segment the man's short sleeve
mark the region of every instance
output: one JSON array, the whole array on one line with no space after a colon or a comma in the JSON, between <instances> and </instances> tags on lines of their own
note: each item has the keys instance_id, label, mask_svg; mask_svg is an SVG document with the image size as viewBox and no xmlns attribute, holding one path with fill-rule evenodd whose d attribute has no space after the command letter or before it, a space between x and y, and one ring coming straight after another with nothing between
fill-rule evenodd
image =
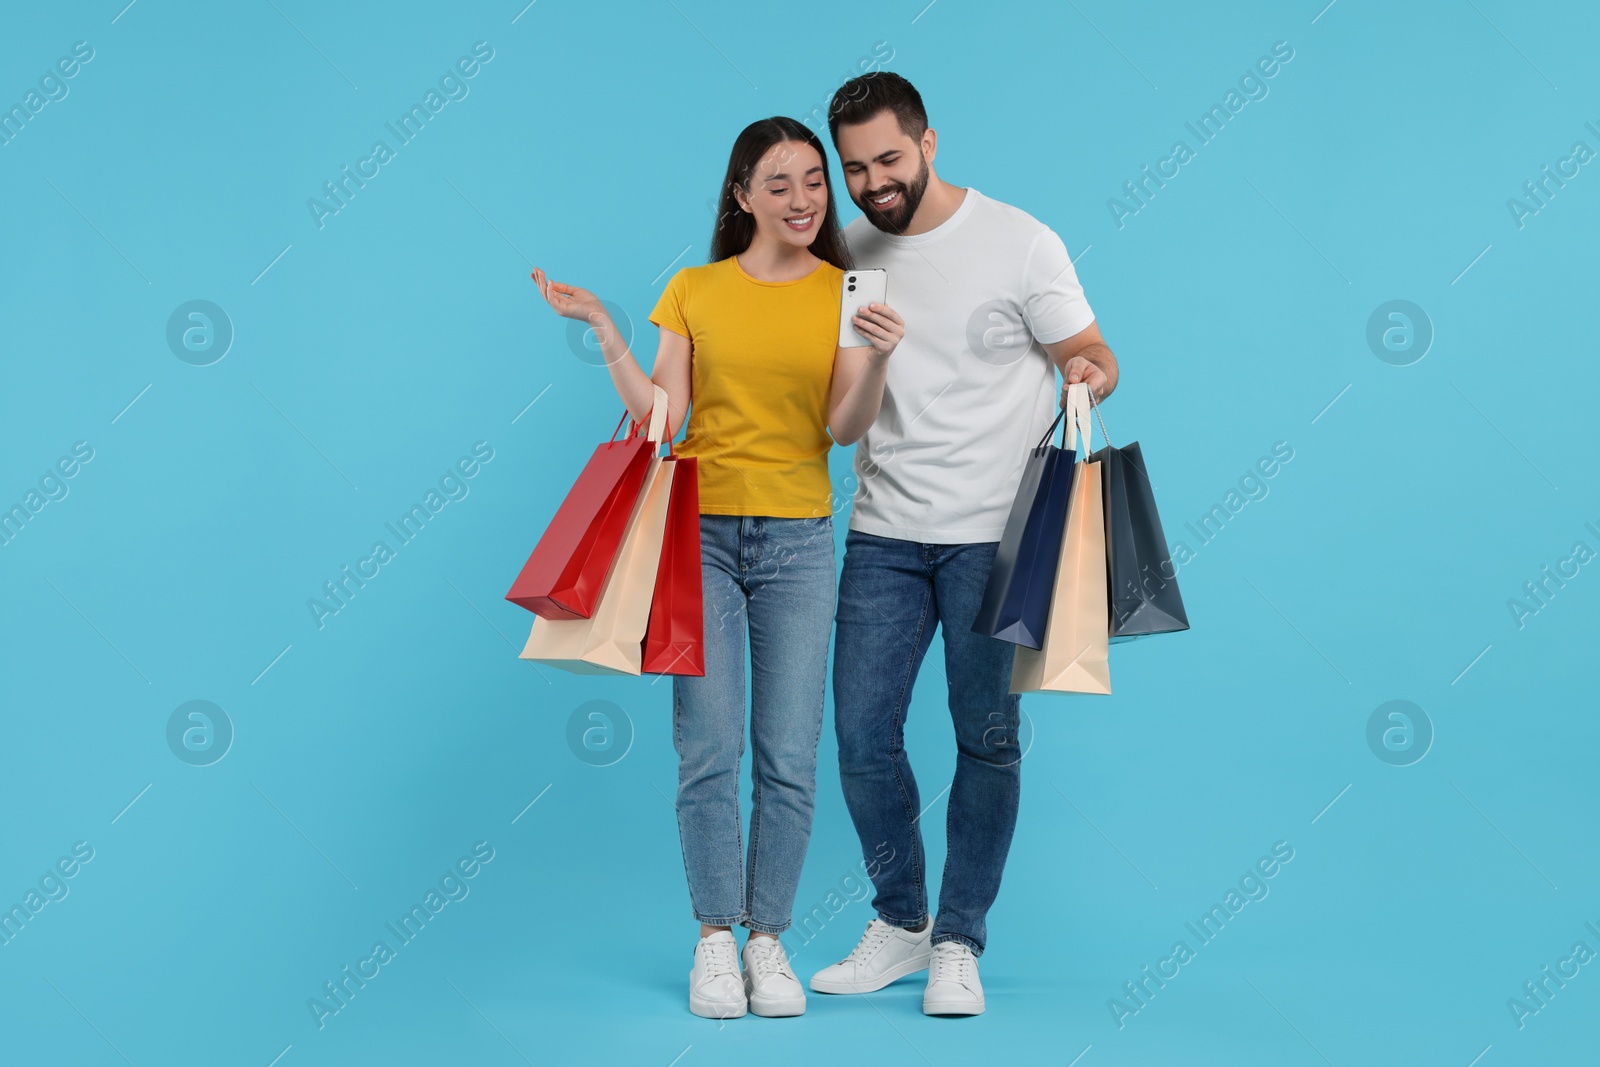
<instances>
[{"instance_id":1,"label":"man's short sleeve","mask_svg":"<svg viewBox=\"0 0 1600 1067\"><path fill-rule=\"evenodd\" d=\"M1094 315L1087 301L1066 248L1059 236L1049 229L1043 229L1034 240L1024 270L1020 303L1029 330L1038 341L1048 344L1063 340L1080 332L1094 322Z\"/></svg>"},{"instance_id":2,"label":"man's short sleeve","mask_svg":"<svg viewBox=\"0 0 1600 1067\"><path fill-rule=\"evenodd\" d=\"M686 313L689 268L683 268L674 275L663 292L649 318L652 323L685 337L691 336Z\"/></svg>"}]
</instances>

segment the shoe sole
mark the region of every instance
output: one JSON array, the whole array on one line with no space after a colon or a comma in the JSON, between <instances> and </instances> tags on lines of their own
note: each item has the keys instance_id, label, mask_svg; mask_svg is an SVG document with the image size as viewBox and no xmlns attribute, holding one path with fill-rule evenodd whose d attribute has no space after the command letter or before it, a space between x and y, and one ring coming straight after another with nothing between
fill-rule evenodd
<instances>
[{"instance_id":1,"label":"shoe sole","mask_svg":"<svg viewBox=\"0 0 1600 1067\"><path fill-rule=\"evenodd\" d=\"M928 970L931 960L931 954L909 960L893 968L873 982L857 984L843 981L821 980L814 976L809 987L816 992L836 994L868 993L877 991L908 975Z\"/></svg>"},{"instance_id":2,"label":"shoe sole","mask_svg":"<svg viewBox=\"0 0 1600 1067\"><path fill-rule=\"evenodd\" d=\"M984 1013L985 1005L981 1002L975 1005L968 1001L929 1001L925 998L923 1006L923 1013L929 1015L973 1016Z\"/></svg>"},{"instance_id":3,"label":"shoe sole","mask_svg":"<svg viewBox=\"0 0 1600 1067\"><path fill-rule=\"evenodd\" d=\"M742 1003L737 1005L737 1010L733 1010L733 1006L711 1001L691 995L690 1000L690 1011L699 1017L721 1020L743 1017L748 1011L747 1004Z\"/></svg>"},{"instance_id":4,"label":"shoe sole","mask_svg":"<svg viewBox=\"0 0 1600 1067\"><path fill-rule=\"evenodd\" d=\"M762 1002L752 999L749 1004L749 1011L754 1015L771 1018L800 1016L805 1012L805 1002L803 998L797 1001L793 1000L772 1002Z\"/></svg>"}]
</instances>

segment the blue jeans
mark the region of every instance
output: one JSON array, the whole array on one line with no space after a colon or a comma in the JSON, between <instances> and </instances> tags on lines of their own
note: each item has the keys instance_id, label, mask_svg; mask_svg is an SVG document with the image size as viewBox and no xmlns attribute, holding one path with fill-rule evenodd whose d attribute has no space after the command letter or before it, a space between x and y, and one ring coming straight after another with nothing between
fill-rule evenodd
<instances>
[{"instance_id":1,"label":"blue jeans","mask_svg":"<svg viewBox=\"0 0 1600 1067\"><path fill-rule=\"evenodd\" d=\"M883 922L904 928L920 925L928 918L925 859L919 820L923 803L903 745L903 728L913 686L936 626L942 626L949 707L955 730L957 762L947 806L947 855L931 942L959 941L981 956L986 942L985 916L996 897L1017 818L1020 789L1020 698L1008 692L1015 646L971 631L998 544L925 544L850 531L840 580L834 677L836 721L842 788L866 857L879 855L885 845L905 861L881 866L874 876L874 906Z\"/></svg>"},{"instance_id":2,"label":"blue jeans","mask_svg":"<svg viewBox=\"0 0 1600 1067\"><path fill-rule=\"evenodd\" d=\"M743 925L775 936L787 929L812 826L815 795L816 753L823 714L829 642L835 598L834 544L832 519L702 515L701 522L706 676L674 676L674 744L679 756L677 817L693 913L704 925ZM746 701L745 649L747 627L751 662L750 709L752 772L750 829L747 856L742 843L738 778L745 737Z\"/></svg>"}]
</instances>

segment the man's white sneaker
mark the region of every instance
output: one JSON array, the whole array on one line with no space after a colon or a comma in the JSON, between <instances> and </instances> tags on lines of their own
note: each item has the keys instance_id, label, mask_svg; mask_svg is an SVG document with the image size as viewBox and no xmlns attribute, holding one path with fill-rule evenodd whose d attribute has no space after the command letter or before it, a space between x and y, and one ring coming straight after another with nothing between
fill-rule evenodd
<instances>
[{"instance_id":1,"label":"man's white sneaker","mask_svg":"<svg viewBox=\"0 0 1600 1067\"><path fill-rule=\"evenodd\" d=\"M804 992L788 961L783 947L776 937L758 937L751 935L743 948L744 988L751 1013L765 1017L785 1017L803 1014L806 1006Z\"/></svg>"},{"instance_id":2,"label":"man's white sneaker","mask_svg":"<svg viewBox=\"0 0 1600 1067\"><path fill-rule=\"evenodd\" d=\"M826 993L863 993L874 992L905 976L929 968L931 923L920 932L913 932L873 918L869 923L862 938L846 958L817 972L810 981L811 990Z\"/></svg>"},{"instance_id":3,"label":"man's white sneaker","mask_svg":"<svg viewBox=\"0 0 1600 1067\"><path fill-rule=\"evenodd\" d=\"M694 952L694 964L690 974L690 1011L701 1017L723 1019L741 1017L747 1013L747 999L739 968L736 941L730 931L721 930L699 939Z\"/></svg>"},{"instance_id":4,"label":"man's white sneaker","mask_svg":"<svg viewBox=\"0 0 1600 1067\"><path fill-rule=\"evenodd\" d=\"M984 996L978 972L977 958L966 945L952 940L934 945L927 986L924 995L923 1012L930 1015L980 1015L985 1009Z\"/></svg>"}]
</instances>

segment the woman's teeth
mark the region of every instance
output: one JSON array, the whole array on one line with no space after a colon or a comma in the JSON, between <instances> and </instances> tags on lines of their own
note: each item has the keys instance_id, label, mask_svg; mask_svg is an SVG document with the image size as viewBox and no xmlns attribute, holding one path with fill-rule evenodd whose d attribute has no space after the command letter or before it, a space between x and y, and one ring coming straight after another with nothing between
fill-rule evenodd
<instances>
[{"instance_id":1,"label":"woman's teeth","mask_svg":"<svg viewBox=\"0 0 1600 1067\"><path fill-rule=\"evenodd\" d=\"M792 227L802 229L810 225L814 217L814 214L809 214L804 216L785 219L785 222Z\"/></svg>"}]
</instances>

